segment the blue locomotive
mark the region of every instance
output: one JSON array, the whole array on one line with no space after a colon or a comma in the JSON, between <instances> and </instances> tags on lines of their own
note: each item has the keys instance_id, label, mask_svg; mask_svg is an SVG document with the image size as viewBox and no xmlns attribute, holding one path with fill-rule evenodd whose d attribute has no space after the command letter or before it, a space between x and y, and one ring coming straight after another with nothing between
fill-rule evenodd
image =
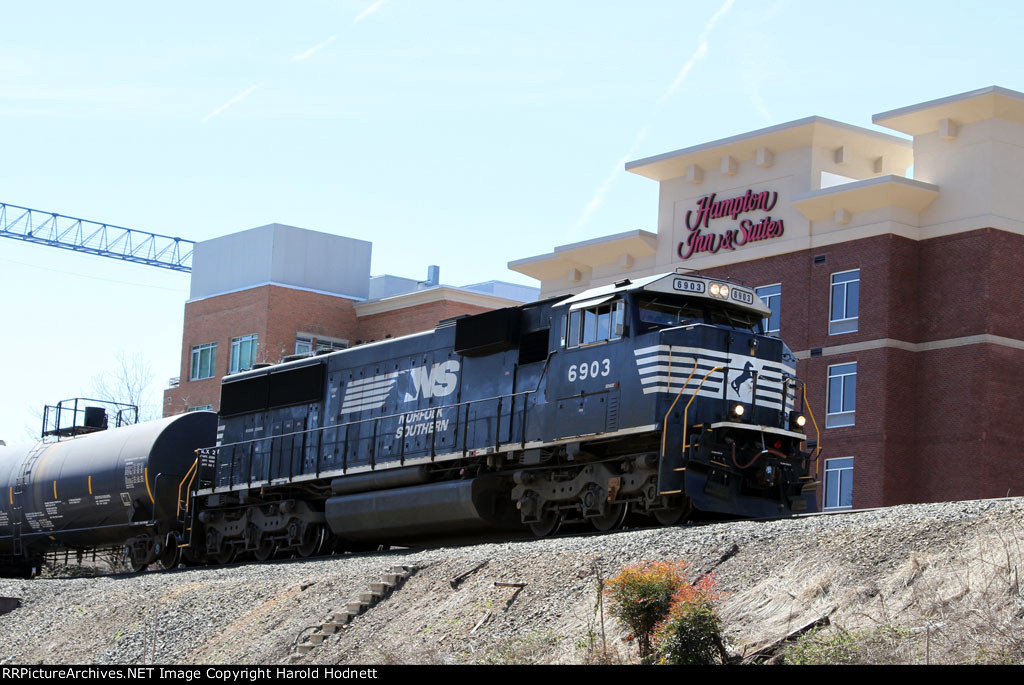
<instances>
[{"instance_id":1,"label":"blue locomotive","mask_svg":"<svg viewBox=\"0 0 1024 685\"><path fill-rule=\"evenodd\" d=\"M805 450L805 387L795 376L795 359L783 341L759 332L769 311L749 287L693 274L668 274L618 282L581 293L442 322L435 330L320 355L299 357L223 378L220 414L200 412L124 427L84 434L50 431L59 440L0 450L0 574L32 575L48 551L120 546L136 571L153 562L225 563L240 557L260 559L435 540L553 534L562 524L582 524L601 531L616 529L631 515L671 525L697 513L763 518L813 510L816 505L816 450Z\"/></svg>"},{"instance_id":2,"label":"blue locomotive","mask_svg":"<svg viewBox=\"0 0 1024 685\"><path fill-rule=\"evenodd\" d=\"M311 555L323 550L483 535L550 534L566 523L583 523L603 532L621 526L628 515L645 516L668 526L698 512L746 517L773 517L814 510L816 485L814 452L805 450L804 388L795 375L795 359L782 340L761 334L761 322L770 312L750 288L723 280L677 273L621 281L581 293L442 322L435 330L325 354L292 359L224 378L216 446L202 451L186 483L192 494L185 510L186 557L226 562L243 554L264 560L275 554Z\"/></svg>"}]
</instances>

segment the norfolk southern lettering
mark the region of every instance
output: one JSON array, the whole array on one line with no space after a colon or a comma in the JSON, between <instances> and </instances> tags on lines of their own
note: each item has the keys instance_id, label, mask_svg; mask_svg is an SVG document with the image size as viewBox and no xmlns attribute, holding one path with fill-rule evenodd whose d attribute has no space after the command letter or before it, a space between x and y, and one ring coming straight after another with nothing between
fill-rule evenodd
<instances>
[{"instance_id":1,"label":"norfolk southern lettering","mask_svg":"<svg viewBox=\"0 0 1024 685\"><path fill-rule=\"evenodd\" d=\"M706 195L697 201L698 209L687 211L685 221L690 234L685 242L679 242L678 253L683 260L696 253L704 252L714 254L723 249L733 249L755 241L781 236L785 230L782 219L774 220L769 216L765 216L757 223L748 219L742 220L738 228L731 228L720 234L704 233L700 229L708 228L710 220L729 217L736 221L741 214L754 211L769 212L776 206L778 193L766 191L755 193L749 188L744 195L716 201L716 194Z\"/></svg>"}]
</instances>

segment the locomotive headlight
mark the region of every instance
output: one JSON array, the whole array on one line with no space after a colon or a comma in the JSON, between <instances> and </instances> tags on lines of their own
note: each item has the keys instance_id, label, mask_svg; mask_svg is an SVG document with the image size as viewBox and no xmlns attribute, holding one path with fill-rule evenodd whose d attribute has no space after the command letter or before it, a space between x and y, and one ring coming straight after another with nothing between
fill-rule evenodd
<instances>
[{"instance_id":1,"label":"locomotive headlight","mask_svg":"<svg viewBox=\"0 0 1024 685\"><path fill-rule=\"evenodd\" d=\"M796 423L800 428L804 427L806 423L806 419L807 418L802 415L798 415L796 419Z\"/></svg>"},{"instance_id":2,"label":"locomotive headlight","mask_svg":"<svg viewBox=\"0 0 1024 685\"><path fill-rule=\"evenodd\" d=\"M718 283L713 283L710 287L710 294L715 297L718 297L720 293L720 287Z\"/></svg>"},{"instance_id":3,"label":"locomotive headlight","mask_svg":"<svg viewBox=\"0 0 1024 685\"><path fill-rule=\"evenodd\" d=\"M745 407L741 404L736 404L733 409L733 413L738 417L742 417L745 411Z\"/></svg>"},{"instance_id":4,"label":"locomotive headlight","mask_svg":"<svg viewBox=\"0 0 1024 685\"><path fill-rule=\"evenodd\" d=\"M722 298L728 298L729 294L730 291L728 286L724 285L720 288L720 293Z\"/></svg>"}]
</instances>

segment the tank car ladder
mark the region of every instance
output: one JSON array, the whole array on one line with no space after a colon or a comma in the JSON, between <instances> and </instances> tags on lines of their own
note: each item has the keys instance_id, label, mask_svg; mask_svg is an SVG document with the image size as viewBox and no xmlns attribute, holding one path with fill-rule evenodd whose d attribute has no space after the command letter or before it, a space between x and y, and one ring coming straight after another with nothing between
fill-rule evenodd
<instances>
[{"instance_id":1,"label":"tank car ladder","mask_svg":"<svg viewBox=\"0 0 1024 685\"><path fill-rule=\"evenodd\" d=\"M33 446L26 456L22 466L21 472L16 479L10 493L12 540L12 552L15 557L21 556L24 551L22 539L23 532L22 528L24 519L22 497L33 470L43 453L50 448L52 444L40 442Z\"/></svg>"}]
</instances>

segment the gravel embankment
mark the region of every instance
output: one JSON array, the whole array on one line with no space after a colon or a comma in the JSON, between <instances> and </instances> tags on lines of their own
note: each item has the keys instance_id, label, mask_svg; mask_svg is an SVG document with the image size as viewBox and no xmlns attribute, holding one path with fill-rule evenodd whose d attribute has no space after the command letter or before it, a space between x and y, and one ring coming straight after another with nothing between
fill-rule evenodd
<instances>
[{"instance_id":1,"label":"gravel embankment","mask_svg":"<svg viewBox=\"0 0 1024 685\"><path fill-rule=\"evenodd\" d=\"M601 632L596 606L597 572L606 577L625 564L644 560L685 559L695 574L711 567L735 545L739 551L715 568L717 586L728 594L719 603L731 650L740 654L825 614L843 628L897 623L911 631L941 623L947 632L957 616L979 615L1008 633L1024 634L1024 606L1016 576L1024 539L1024 499L1013 499L903 506L851 514L765 522L735 522L417 551L407 550L296 561L190 569L134 575L24 580L0 579L0 595L21 598L23 606L0 618L2 663L287 663L297 635L341 608L395 564L411 564L420 570L399 590L301 659L303 663L578 663L592 658ZM611 619L606 620L607 643L620 661L635 658ZM483 561L489 562L453 590L448 581ZM521 589L495 586L495 582L527 584Z\"/></svg>"}]
</instances>

